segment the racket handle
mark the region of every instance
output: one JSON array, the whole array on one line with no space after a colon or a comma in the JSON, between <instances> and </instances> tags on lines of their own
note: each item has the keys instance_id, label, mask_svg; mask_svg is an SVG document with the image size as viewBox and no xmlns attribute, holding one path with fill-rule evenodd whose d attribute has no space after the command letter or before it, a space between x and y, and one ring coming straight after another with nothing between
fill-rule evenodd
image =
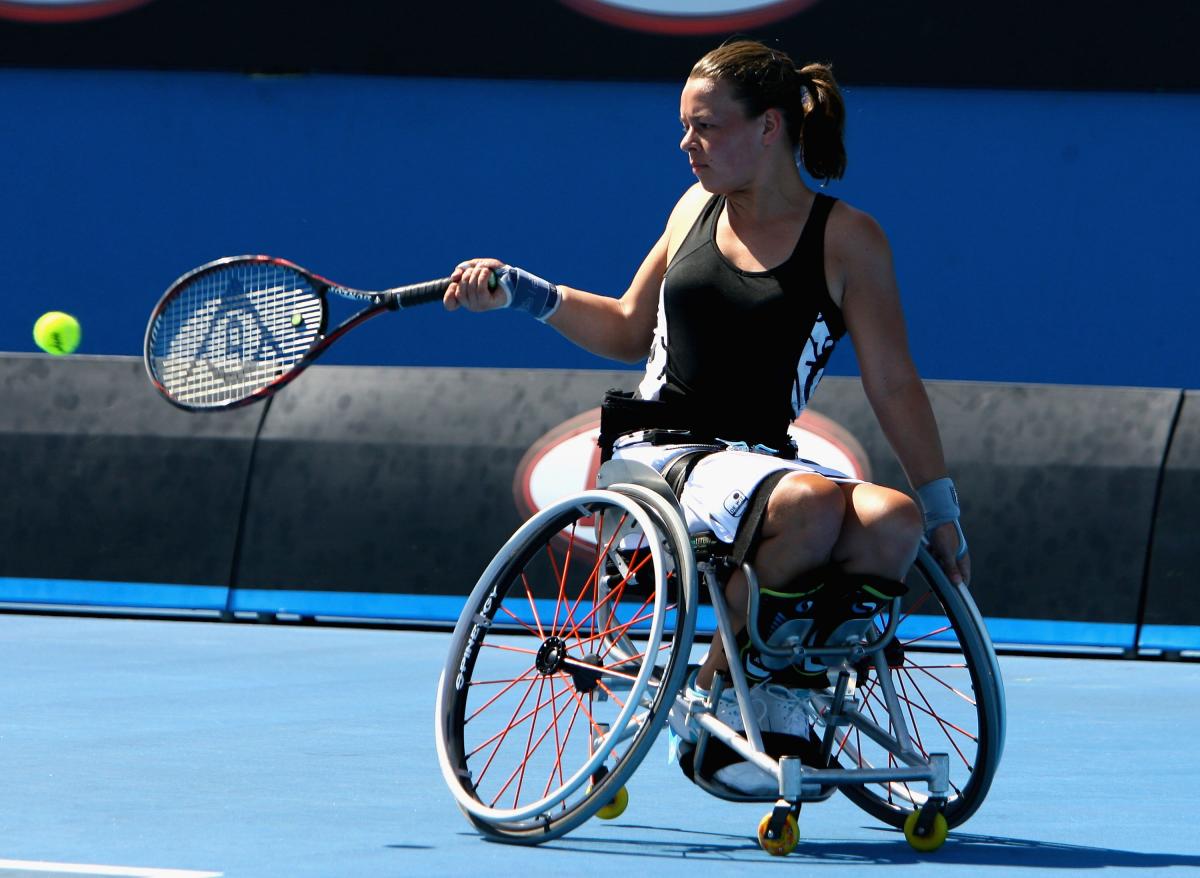
<instances>
[{"instance_id":1,"label":"racket handle","mask_svg":"<svg viewBox=\"0 0 1200 878\"><path fill-rule=\"evenodd\" d=\"M388 296L395 304L396 308L404 308L440 300L444 297L445 293L451 282L449 277L438 279L402 287L389 291ZM498 281L494 271L489 278L489 289L495 289Z\"/></svg>"}]
</instances>

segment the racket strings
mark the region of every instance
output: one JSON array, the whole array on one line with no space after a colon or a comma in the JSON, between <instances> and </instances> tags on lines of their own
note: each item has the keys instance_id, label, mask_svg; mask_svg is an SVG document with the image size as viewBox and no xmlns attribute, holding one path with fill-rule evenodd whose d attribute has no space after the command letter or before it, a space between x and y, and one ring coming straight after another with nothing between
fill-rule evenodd
<instances>
[{"instance_id":1,"label":"racket strings","mask_svg":"<svg viewBox=\"0 0 1200 878\"><path fill-rule=\"evenodd\" d=\"M169 396L194 407L217 407L243 400L285 376L304 358L323 331L323 302L306 277L293 269L270 263L236 264L201 275L177 290L150 329L150 367Z\"/></svg>"}]
</instances>

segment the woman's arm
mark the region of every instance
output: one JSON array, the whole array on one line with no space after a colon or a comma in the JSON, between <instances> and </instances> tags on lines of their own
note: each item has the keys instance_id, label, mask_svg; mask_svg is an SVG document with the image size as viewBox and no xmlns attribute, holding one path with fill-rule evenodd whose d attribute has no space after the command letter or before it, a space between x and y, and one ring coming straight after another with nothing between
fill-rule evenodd
<instances>
[{"instance_id":1,"label":"woman's arm","mask_svg":"<svg viewBox=\"0 0 1200 878\"><path fill-rule=\"evenodd\" d=\"M595 354L631 364L645 358L649 352L657 317L658 294L667 263L666 256L669 233L665 231L644 259L628 289L619 300L560 285L561 303L557 311L547 320L548 324L574 343Z\"/></svg>"},{"instance_id":2,"label":"woman's arm","mask_svg":"<svg viewBox=\"0 0 1200 878\"><path fill-rule=\"evenodd\" d=\"M542 319L574 343L594 354L626 362L635 362L647 356L655 327L658 284L665 271L666 232L645 258L630 287L620 299L561 285L551 285L539 278L533 278L535 283L553 287L556 301L550 314ZM491 284L492 272L505 268L504 262L491 258L474 258L461 263L451 276L452 282L444 297L444 304L449 311L460 307L477 312L506 307L508 294Z\"/></svg>"},{"instance_id":3,"label":"woman's arm","mask_svg":"<svg viewBox=\"0 0 1200 878\"><path fill-rule=\"evenodd\" d=\"M646 256L625 293L619 299L560 285L556 286L558 304L544 321L580 347L598 355L630 363L644 359L649 351L656 323L660 287L675 246L690 227L708 195L697 183L684 193L673 209L664 232ZM485 311L506 306L504 291L488 288L492 271L505 265L497 259L469 259L455 269L443 303L449 311L461 307L474 311Z\"/></svg>"},{"instance_id":4,"label":"woman's arm","mask_svg":"<svg viewBox=\"0 0 1200 878\"><path fill-rule=\"evenodd\" d=\"M882 429L914 489L947 476L943 449L936 421L923 384L912 360L890 249L883 231L871 216L847 207L839 221L835 252L842 282L842 311L858 357L864 390ZM956 558L959 536L953 522L936 528L930 535L935 551L951 580L970 579L969 557Z\"/></svg>"}]
</instances>

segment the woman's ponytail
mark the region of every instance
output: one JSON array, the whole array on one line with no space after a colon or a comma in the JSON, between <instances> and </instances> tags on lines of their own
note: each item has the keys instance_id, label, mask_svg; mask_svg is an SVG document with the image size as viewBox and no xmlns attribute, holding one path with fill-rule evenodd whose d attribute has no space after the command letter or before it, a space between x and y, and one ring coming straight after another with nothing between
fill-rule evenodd
<instances>
[{"instance_id":1,"label":"woman's ponytail","mask_svg":"<svg viewBox=\"0 0 1200 878\"><path fill-rule=\"evenodd\" d=\"M845 106L840 90L828 65L813 62L798 71L807 93L807 98L804 103L804 114L800 129L800 147L803 166L813 178L821 180L841 178L845 170L847 159L844 142Z\"/></svg>"}]
</instances>

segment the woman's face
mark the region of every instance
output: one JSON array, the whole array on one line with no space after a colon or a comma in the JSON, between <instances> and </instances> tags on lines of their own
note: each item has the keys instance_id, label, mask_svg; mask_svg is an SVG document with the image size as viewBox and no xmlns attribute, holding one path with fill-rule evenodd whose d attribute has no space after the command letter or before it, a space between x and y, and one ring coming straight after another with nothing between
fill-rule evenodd
<instances>
[{"instance_id":1,"label":"woman's face","mask_svg":"<svg viewBox=\"0 0 1200 878\"><path fill-rule=\"evenodd\" d=\"M679 147L687 154L692 170L705 190L714 193L725 194L742 189L752 183L764 149L762 117L748 119L741 105L734 99L725 83L708 79L688 79L681 95L680 118L684 133Z\"/></svg>"}]
</instances>

